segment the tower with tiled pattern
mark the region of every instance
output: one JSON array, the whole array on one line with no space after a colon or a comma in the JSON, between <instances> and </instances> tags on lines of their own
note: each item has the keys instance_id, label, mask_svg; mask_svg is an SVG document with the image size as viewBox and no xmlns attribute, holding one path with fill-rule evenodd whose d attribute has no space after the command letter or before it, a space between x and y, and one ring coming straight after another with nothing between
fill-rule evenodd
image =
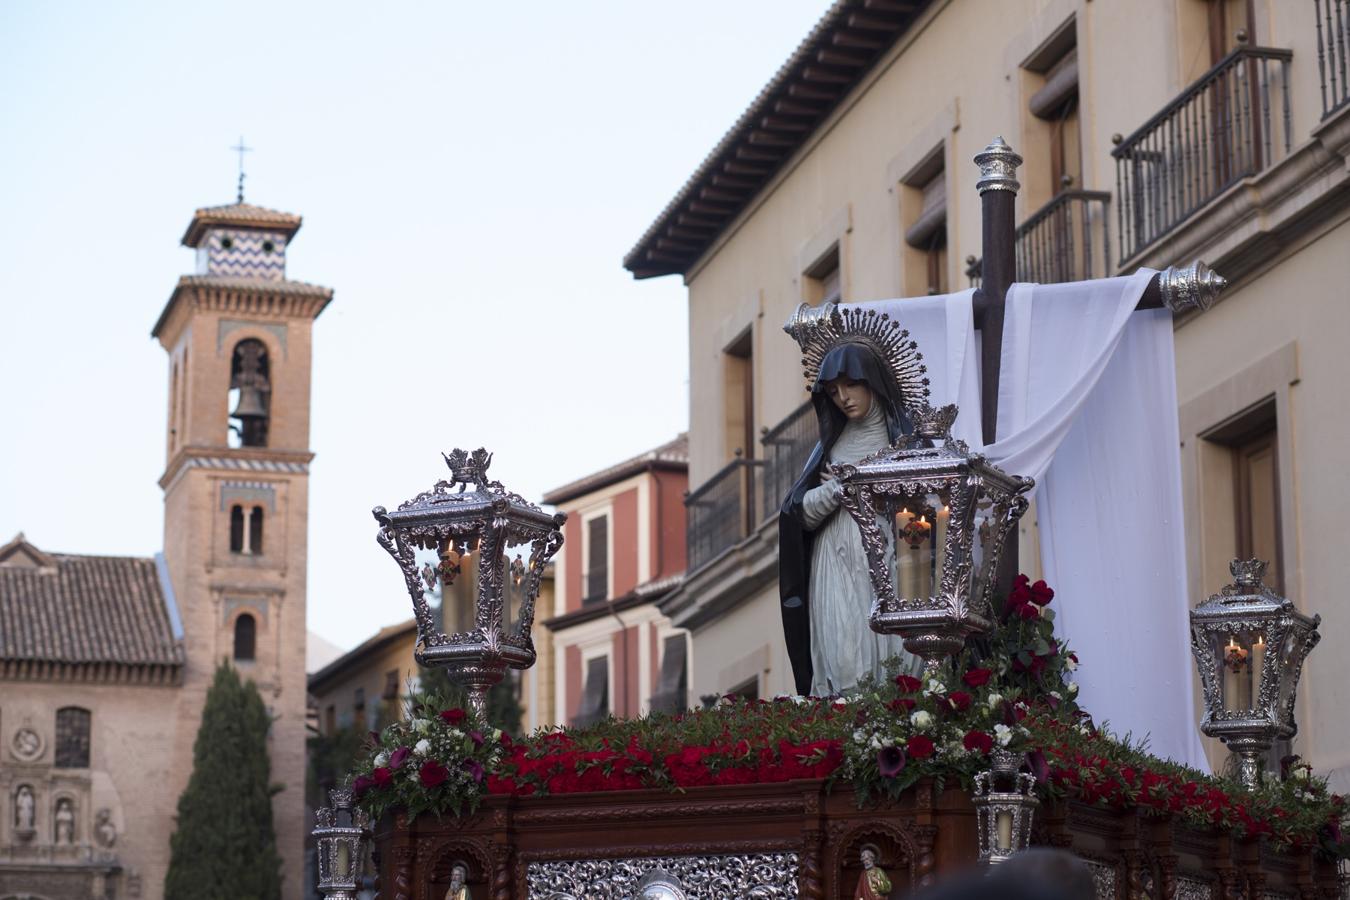
<instances>
[{"instance_id":1,"label":"tower with tiled pattern","mask_svg":"<svg viewBox=\"0 0 1350 900\"><path fill-rule=\"evenodd\" d=\"M298 900L302 893L305 759L305 625L310 394L312 325L332 297L332 290L286 279L285 253L301 224L300 217L242 203L197 210L181 241L198 253L197 273L181 277L152 332L169 354L168 462L160 483L165 493L164 554L182 613L188 662L178 716L178 792L185 786L205 694L216 664L227 658L258 685L275 719L269 739L273 781L285 787L274 799L275 828L284 864L286 900Z\"/></svg>"}]
</instances>

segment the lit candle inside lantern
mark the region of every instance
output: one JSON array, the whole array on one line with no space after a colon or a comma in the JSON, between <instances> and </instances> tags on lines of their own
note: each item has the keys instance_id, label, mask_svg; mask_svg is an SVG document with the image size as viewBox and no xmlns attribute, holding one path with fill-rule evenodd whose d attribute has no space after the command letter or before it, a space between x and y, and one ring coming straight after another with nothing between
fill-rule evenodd
<instances>
[{"instance_id":1,"label":"lit candle inside lantern","mask_svg":"<svg viewBox=\"0 0 1350 900\"><path fill-rule=\"evenodd\" d=\"M350 870L350 851L349 847L345 841L339 841L336 848L337 852L336 856L335 873L337 877L345 879L348 875Z\"/></svg>"},{"instance_id":2,"label":"lit candle inside lantern","mask_svg":"<svg viewBox=\"0 0 1350 900\"><path fill-rule=\"evenodd\" d=\"M1244 710L1251 708L1251 692L1250 671L1247 664L1248 651L1238 645L1235 637L1230 637L1229 643L1224 649L1223 667L1224 687L1224 708L1229 711Z\"/></svg>"},{"instance_id":3,"label":"lit candle inside lantern","mask_svg":"<svg viewBox=\"0 0 1350 900\"><path fill-rule=\"evenodd\" d=\"M1260 704L1260 687L1263 676L1263 667L1266 648L1263 636L1259 636L1251 648L1249 669L1250 671L1249 704L1254 707Z\"/></svg>"},{"instance_id":4,"label":"lit candle inside lantern","mask_svg":"<svg viewBox=\"0 0 1350 900\"><path fill-rule=\"evenodd\" d=\"M1006 851L1012 849L1012 812L1007 810L1001 810L996 813L997 845L998 850Z\"/></svg>"},{"instance_id":5,"label":"lit candle inside lantern","mask_svg":"<svg viewBox=\"0 0 1350 900\"><path fill-rule=\"evenodd\" d=\"M929 539L932 525L921 515L917 515L904 508L896 516L897 576L899 593L903 599L928 598L932 590L930 548Z\"/></svg>"},{"instance_id":6,"label":"lit candle inside lantern","mask_svg":"<svg viewBox=\"0 0 1350 900\"><path fill-rule=\"evenodd\" d=\"M935 594L941 591L945 556L945 545L950 516L949 508L945 503L936 516L936 526L933 537L934 571L933 592Z\"/></svg>"}]
</instances>

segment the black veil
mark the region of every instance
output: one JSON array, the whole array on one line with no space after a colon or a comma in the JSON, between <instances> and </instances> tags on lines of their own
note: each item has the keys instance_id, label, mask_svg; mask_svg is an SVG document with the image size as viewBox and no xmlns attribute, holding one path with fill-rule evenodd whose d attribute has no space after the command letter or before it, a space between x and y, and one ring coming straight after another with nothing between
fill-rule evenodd
<instances>
[{"instance_id":1,"label":"black veil","mask_svg":"<svg viewBox=\"0 0 1350 900\"><path fill-rule=\"evenodd\" d=\"M809 583L813 535L805 526L802 502L805 493L819 484L824 462L847 422L847 418L828 397L824 388L828 382L842 377L866 383L885 414L889 437L892 441L913 431L913 425L903 406L900 389L889 369L866 344L846 341L830 350L822 361L818 377L811 389L811 398L816 414L820 438L810 455L804 469L784 500L779 521L779 581L785 641L798 695L810 693L813 671L811 660Z\"/></svg>"}]
</instances>

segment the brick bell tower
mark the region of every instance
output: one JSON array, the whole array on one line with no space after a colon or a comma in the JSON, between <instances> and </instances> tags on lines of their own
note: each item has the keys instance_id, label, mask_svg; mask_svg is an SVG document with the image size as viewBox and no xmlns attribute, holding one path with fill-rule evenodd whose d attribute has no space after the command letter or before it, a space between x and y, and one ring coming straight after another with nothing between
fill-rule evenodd
<instances>
[{"instance_id":1,"label":"brick bell tower","mask_svg":"<svg viewBox=\"0 0 1350 900\"><path fill-rule=\"evenodd\" d=\"M175 799L186 785L205 694L219 661L228 660L257 685L275 720L269 737L272 781L285 787L274 799L274 816L287 900L300 900L303 889L306 679L306 582L311 356L312 323L332 299L331 289L286 279L285 254L302 223L299 216L239 203L196 210L181 242L197 252L197 273L181 277L152 331L169 355L169 402L165 472L159 482L165 493L164 555L184 627L187 664L177 717L178 758L173 773Z\"/></svg>"}]
</instances>

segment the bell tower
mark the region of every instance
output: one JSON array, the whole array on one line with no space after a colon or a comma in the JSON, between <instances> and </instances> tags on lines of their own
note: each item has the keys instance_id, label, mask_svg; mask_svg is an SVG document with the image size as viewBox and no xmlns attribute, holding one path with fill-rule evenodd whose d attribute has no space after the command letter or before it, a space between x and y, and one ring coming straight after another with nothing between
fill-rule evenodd
<instances>
[{"instance_id":1,"label":"bell tower","mask_svg":"<svg viewBox=\"0 0 1350 900\"><path fill-rule=\"evenodd\" d=\"M152 331L169 356L169 403L166 440L167 465L160 482L165 498L164 560L183 621L187 663L178 717L178 763L173 774L179 794L191 771L193 745L206 692L217 664L226 659L257 685L275 720L269 738L273 781L285 787L274 799L274 821L284 866L286 900L299 900L302 891L305 775L307 490L308 486L312 323L332 299L332 290L286 278L286 251L301 225L301 217L240 202L196 210L181 242L197 252L196 274L181 276Z\"/></svg>"}]
</instances>

